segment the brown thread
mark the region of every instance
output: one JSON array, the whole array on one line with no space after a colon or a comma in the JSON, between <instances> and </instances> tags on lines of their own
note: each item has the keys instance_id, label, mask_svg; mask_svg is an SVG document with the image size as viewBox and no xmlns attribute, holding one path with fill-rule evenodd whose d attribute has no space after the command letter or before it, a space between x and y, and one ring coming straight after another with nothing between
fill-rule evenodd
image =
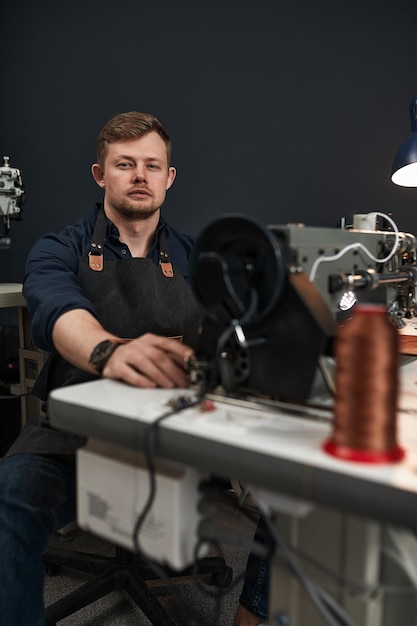
<instances>
[{"instance_id":1,"label":"brown thread","mask_svg":"<svg viewBox=\"0 0 417 626\"><path fill-rule=\"evenodd\" d=\"M326 451L342 459L373 463L400 461L405 452L397 445L396 432L398 383L398 331L389 321L384 305L357 305L351 318L337 329L335 341L335 355L336 363L335 382L336 394L332 437L323 445Z\"/></svg>"}]
</instances>

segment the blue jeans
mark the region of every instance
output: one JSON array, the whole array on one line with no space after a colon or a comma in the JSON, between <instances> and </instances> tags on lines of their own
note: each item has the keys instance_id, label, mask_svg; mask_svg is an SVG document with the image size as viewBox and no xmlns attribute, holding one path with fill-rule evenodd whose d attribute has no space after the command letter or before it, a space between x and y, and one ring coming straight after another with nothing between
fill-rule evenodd
<instances>
[{"instance_id":1,"label":"blue jeans","mask_svg":"<svg viewBox=\"0 0 417 626\"><path fill-rule=\"evenodd\" d=\"M268 618L269 586L269 577L270 569L269 562L262 559L251 552L248 557L243 586L239 602L245 608L251 613L266 622ZM255 533L254 540L269 549L272 547L272 539L268 534L265 525L261 517Z\"/></svg>"},{"instance_id":2,"label":"blue jeans","mask_svg":"<svg viewBox=\"0 0 417 626\"><path fill-rule=\"evenodd\" d=\"M48 545L51 534L75 520L76 515L75 500L75 465L42 455L24 453L2 458L0 464L0 622L9 626L45 626L43 595L45 572L41 557Z\"/></svg>"}]
</instances>

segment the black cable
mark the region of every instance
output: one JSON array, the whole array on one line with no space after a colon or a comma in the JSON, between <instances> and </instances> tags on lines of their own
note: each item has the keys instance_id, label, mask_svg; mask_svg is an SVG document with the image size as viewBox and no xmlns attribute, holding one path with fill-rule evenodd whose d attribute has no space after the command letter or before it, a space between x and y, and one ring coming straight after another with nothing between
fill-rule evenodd
<instances>
[{"instance_id":1,"label":"black cable","mask_svg":"<svg viewBox=\"0 0 417 626\"><path fill-rule=\"evenodd\" d=\"M142 551L139 545L138 536L142 525L149 512L154 500L156 492L156 484L155 467L153 457L153 444L157 434L160 424L165 420L178 414L183 410L194 407L201 403L201 396L198 396L195 400L191 401L185 398L183 406L177 406L158 417L145 431L143 438L143 450L149 475L149 492L147 500L135 523L133 534L135 548L140 554Z\"/></svg>"},{"instance_id":2,"label":"black cable","mask_svg":"<svg viewBox=\"0 0 417 626\"><path fill-rule=\"evenodd\" d=\"M187 626L200 626L194 619L190 619L185 610L178 591L165 570L153 561L146 557L139 543L139 534L142 526L151 508L155 498L156 492L156 475L153 454L153 446L161 423L167 419L176 415L182 411L200 404L202 398L199 395L195 400L191 401L188 397L179 398L175 407L158 417L145 431L143 438L143 450L148 471L149 483L149 491L147 499L141 513L138 516L135 523L133 533L133 540L135 553L139 556L156 575L160 579L167 583L173 593L173 597L182 615L182 625Z\"/></svg>"}]
</instances>

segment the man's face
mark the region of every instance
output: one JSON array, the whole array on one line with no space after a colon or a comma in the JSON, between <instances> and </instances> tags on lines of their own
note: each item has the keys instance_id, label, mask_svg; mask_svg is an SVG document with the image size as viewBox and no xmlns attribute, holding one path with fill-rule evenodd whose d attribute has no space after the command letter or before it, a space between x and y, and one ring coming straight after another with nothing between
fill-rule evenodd
<instances>
[{"instance_id":1,"label":"man's face","mask_svg":"<svg viewBox=\"0 0 417 626\"><path fill-rule=\"evenodd\" d=\"M142 137L109 144L103 169L97 164L92 165L92 172L96 182L106 191L104 200L106 212L111 219L111 214L117 213L130 220L146 219L150 217L160 208L164 201L167 189L172 185L176 173L174 168L168 167L166 145L156 132L151 132Z\"/></svg>"}]
</instances>

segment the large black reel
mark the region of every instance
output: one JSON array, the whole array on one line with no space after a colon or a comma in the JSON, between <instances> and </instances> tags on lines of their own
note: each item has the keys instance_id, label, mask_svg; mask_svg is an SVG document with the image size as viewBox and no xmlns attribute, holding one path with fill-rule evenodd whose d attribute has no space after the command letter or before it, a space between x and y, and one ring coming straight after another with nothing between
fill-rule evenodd
<instances>
[{"instance_id":1,"label":"large black reel","mask_svg":"<svg viewBox=\"0 0 417 626\"><path fill-rule=\"evenodd\" d=\"M230 325L231 320L244 321L245 325L257 324L263 320L277 303L283 290L287 273L281 247L277 239L269 230L252 219L231 213L214 221L201 232L196 241L191 259L191 279L194 292L209 317L222 326Z\"/></svg>"}]
</instances>

